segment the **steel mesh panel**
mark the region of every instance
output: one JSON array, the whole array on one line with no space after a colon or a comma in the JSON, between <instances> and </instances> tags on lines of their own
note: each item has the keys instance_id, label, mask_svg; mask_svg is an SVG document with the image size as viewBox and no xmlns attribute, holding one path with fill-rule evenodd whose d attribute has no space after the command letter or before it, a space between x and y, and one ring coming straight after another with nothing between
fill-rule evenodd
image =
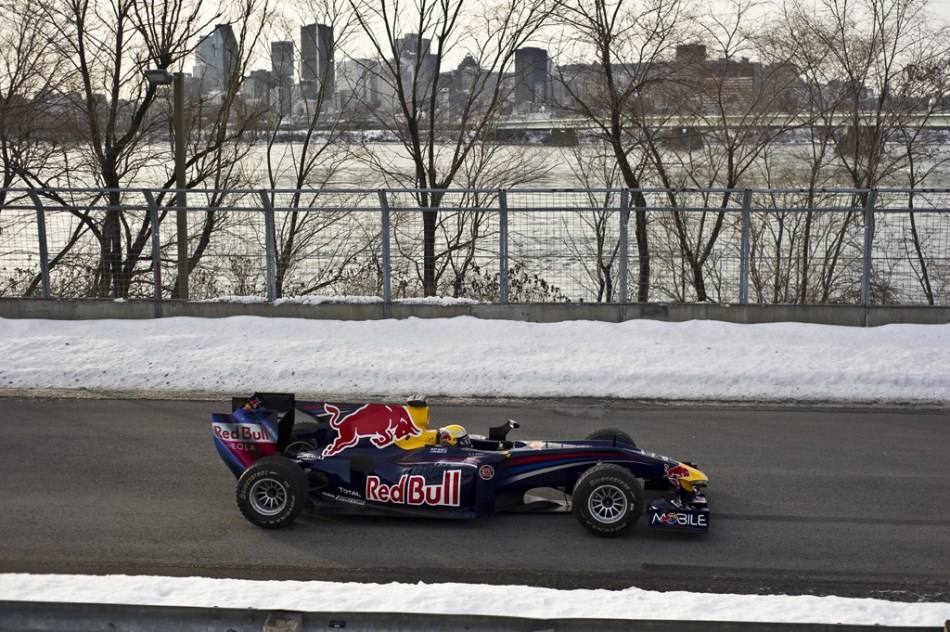
<instances>
[{"instance_id":1,"label":"steel mesh panel","mask_svg":"<svg viewBox=\"0 0 950 632\"><path fill-rule=\"evenodd\" d=\"M38 224L35 206L31 199L23 193L3 192L0 196L0 297L41 297L40 260L38 246Z\"/></svg>"},{"instance_id":2,"label":"steel mesh panel","mask_svg":"<svg viewBox=\"0 0 950 632\"><path fill-rule=\"evenodd\" d=\"M388 271L394 300L439 296L499 302L506 282L510 302L619 302L625 281L627 301L741 303L744 293L751 304L860 304L866 291L871 305L946 305L950 291L950 190L733 190L408 190L189 190L186 210L177 208L174 191L57 189L36 191L44 221L51 297L153 299L157 283L162 299L177 298L178 245L177 218L181 209L187 215L190 300L220 300L236 296L267 300L273 286L275 298L381 297ZM26 189L0 190L0 297L42 296L39 228L35 200ZM158 271L153 265L150 199L158 218ZM865 287L865 239L870 237L869 278ZM873 202L873 226L866 227L866 208ZM432 286L425 288L427 245ZM626 257L623 261L624 208L627 212ZM272 227L273 260L268 257L268 226ZM387 238L391 250L388 268L382 254ZM434 241L425 244L426 218ZM748 239L747 257L742 250L743 237Z\"/></svg>"}]
</instances>

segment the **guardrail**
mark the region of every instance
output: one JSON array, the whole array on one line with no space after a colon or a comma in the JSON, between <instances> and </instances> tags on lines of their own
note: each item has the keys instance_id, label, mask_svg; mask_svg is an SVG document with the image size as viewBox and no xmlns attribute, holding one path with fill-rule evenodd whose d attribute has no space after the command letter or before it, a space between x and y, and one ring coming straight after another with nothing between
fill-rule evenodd
<instances>
[{"instance_id":1,"label":"guardrail","mask_svg":"<svg viewBox=\"0 0 950 632\"><path fill-rule=\"evenodd\" d=\"M950 306L875 306L867 307L843 305L752 305L740 306L697 304L672 304L650 303L623 306L605 303L481 304L433 305L398 301L388 305L378 302L332 302L313 304L305 302L281 301L276 303L258 302L217 302L76 300L0 299L0 318L21 319L78 320L146 319L164 317L222 318L237 316L339 320L373 320L387 318L449 318L465 316L486 319L546 323L580 320L607 322L644 319L666 322L681 322L695 320L712 320L742 324L790 322L856 327L879 326L893 324L950 324Z\"/></svg>"},{"instance_id":2,"label":"guardrail","mask_svg":"<svg viewBox=\"0 0 950 632\"><path fill-rule=\"evenodd\" d=\"M205 632L217 630L231 632L312 632L338 629L353 632L448 632L456 630L475 632L583 632L591 630L606 632L750 632L761 630L776 632L950 632L950 621L942 627L911 627L868 625L655 620L631 620L572 618L545 619L499 616L397 613L309 612L221 608L10 601L0 601L0 632L90 632L104 630L144 632Z\"/></svg>"},{"instance_id":3,"label":"guardrail","mask_svg":"<svg viewBox=\"0 0 950 632\"><path fill-rule=\"evenodd\" d=\"M0 189L0 297L59 299L184 300L201 301L236 295L271 302L284 298L343 297L380 300L385 312L397 300L435 295L497 304L593 303L619 305L621 321L628 305L663 303L737 305L947 306L950 302L950 189L794 190L659 189L435 190L391 189L332 190L189 190L189 208L176 208L174 190L108 189ZM180 240L179 225L189 232Z\"/></svg>"}]
</instances>

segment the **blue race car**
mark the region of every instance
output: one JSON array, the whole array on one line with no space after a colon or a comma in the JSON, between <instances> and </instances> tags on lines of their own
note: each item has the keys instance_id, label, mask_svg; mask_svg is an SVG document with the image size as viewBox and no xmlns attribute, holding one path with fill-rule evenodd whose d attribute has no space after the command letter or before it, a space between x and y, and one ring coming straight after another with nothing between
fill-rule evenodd
<instances>
[{"instance_id":1,"label":"blue race car","mask_svg":"<svg viewBox=\"0 0 950 632\"><path fill-rule=\"evenodd\" d=\"M501 512L572 511L580 524L598 536L615 536L634 525L646 508L650 527L701 531L709 528L709 511L705 494L708 477L692 465L639 449L625 432L607 427L579 441L512 441L507 436L518 424L512 420L490 429L488 436L470 435L457 424L429 430L429 407L421 397L402 405L296 401L293 394L259 393L247 398L234 398L231 413L212 415L213 440L218 453L238 480L237 503L244 516L257 527L278 528L291 524L310 501L366 512L469 519ZM644 489L658 492L646 507ZM298 412L307 417L297 421Z\"/></svg>"}]
</instances>

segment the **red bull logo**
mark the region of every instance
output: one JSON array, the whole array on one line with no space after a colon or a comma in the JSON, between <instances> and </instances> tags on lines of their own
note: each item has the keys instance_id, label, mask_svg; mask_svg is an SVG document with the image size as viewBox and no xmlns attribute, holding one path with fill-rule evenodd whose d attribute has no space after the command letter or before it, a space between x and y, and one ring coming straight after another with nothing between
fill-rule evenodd
<instances>
[{"instance_id":1,"label":"red bull logo","mask_svg":"<svg viewBox=\"0 0 950 632\"><path fill-rule=\"evenodd\" d=\"M390 485L383 483L379 477L374 475L368 476L366 481L365 500L419 506L423 505L436 506L449 506L456 507L460 505L461 471L457 470L444 471L441 483L426 485L424 476L418 475L402 475L397 483Z\"/></svg>"},{"instance_id":2,"label":"red bull logo","mask_svg":"<svg viewBox=\"0 0 950 632\"><path fill-rule=\"evenodd\" d=\"M357 445L361 438L369 438L373 445L379 448L383 448L408 437L421 435L422 430L416 426L406 407L383 405L367 405L347 413L341 413L340 408L332 404L325 404L324 408L330 415L329 423L339 434L323 451L323 456L332 456L346 449Z\"/></svg>"},{"instance_id":3,"label":"red bull logo","mask_svg":"<svg viewBox=\"0 0 950 632\"><path fill-rule=\"evenodd\" d=\"M680 463L674 467L665 466L666 471L665 474L666 478L671 481L677 481L683 478L688 478L690 475L690 469Z\"/></svg>"}]
</instances>

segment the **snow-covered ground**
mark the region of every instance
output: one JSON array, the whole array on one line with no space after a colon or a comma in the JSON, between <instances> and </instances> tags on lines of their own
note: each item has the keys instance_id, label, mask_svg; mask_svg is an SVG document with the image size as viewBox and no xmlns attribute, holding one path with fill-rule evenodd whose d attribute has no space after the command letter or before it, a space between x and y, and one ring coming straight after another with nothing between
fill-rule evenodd
<instances>
[{"instance_id":1,"label":"snow-covered ground","mask_svg":"<svg viewBox=\"0 0 950 632\"><path fill-rule=\"evenodd\" d=\"M853 328L789 323L742 325L713 321L676 323L636 320L620 324L584 321L543 324L469 318L344 321L236 317L223 319L174 318L149 320L61 321L0 319L0 389L71 389L93 391L134 391L231 393L257 390L288 391L306 395L400 398L421 392L431 397L594 397L752 401L911 402L950 403L950 325L891 325L874 328Z\"/></svg>"},{"instance_id":2,"label":"snow-covered ground","mask_svg":"<svg viewBox=\"0 0 950 632\"><path fill-rule=\"evenodd\" d=\"M881 600L804 596L759 596L646 591L632 587L621 591L595 590L558 590L534 587L451 584L367 584L285 581L262 581L136 576L0 575L0 599L89 603L112 603L269 609L314 612L418 612L421 603L430 614L474 614L539 618L665 619L701 621L748 621L942 627L950 615L950 603L898 603Z\"/></svg>"},{"instance_id":3,"label":"snow-covered ground","mask_svg":"<svg viewBox=\"0 0 950 632\"><path fill-rule=\"evenodd\" d=\"M865 329L796 324L738 325L710 321L679 323L637 321L615 324L583 321L547 324L455 318L348 322L240 317L217 320L178 318L137 321L84 321L0 320L0 389L10 392L51 389L101 392L228 393L268 389L337 397L401 397L424 392L431 397L603 397L716 401L798 401L950 404L950 325L895 325ZM512 615L544 618L576 617L845 623L941 627L950 616L950 603L895 603L879 600L800 596L761 596L661 593L636 589L560 591L542 588L446 584L363 585L317 582L259 582L220 579L0 574L0 599L184 605L320 611L405 611L407 604L425 603L428 612Z\"/></svg>"}]
</instances>

